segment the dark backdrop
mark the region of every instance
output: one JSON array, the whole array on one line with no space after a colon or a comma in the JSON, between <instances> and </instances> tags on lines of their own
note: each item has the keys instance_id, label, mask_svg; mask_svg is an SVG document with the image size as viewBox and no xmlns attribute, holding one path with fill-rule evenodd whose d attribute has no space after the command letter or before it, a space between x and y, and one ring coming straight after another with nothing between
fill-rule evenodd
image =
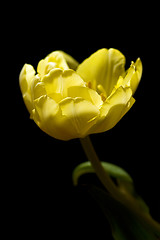
<instances>
[{"instance_id":1,"label":"dark backdrop","mask_svg":"<svg viewBox=\"0 0 160 240\"><path fill-rule=\"evenodd\" d=\"M9 115L7 122L9 131L6 143L7 148L5 162L4 184L6 192L6 215L10 228L6 232L23 239L30 236L48 238L55 238L56 234L60 237L68 237L72 239L79 237L86 239L95 236L99 239L111 237L109 226L103 215L94 201L82 187L74 188L72 184L72 171L76 165L86 160L78 139L65 142L51 138L41 131L29 117L21 96L18 79L20 71L25 62L31 64L36 68L38 61L54 50L62 50L70 54L80 62L97 50L104 47L109 48L118 48L126 57L126 67L129 67L131 61L140 57L144 68L142 80L135 95L136 103L123 119L111 131L91 136L92 141L101 160L117 164L127 170L133 177L137 191L146 201L154 218L160 221L159 196L159 79L159 51L157 25L157 18L156 11L153 15L153 9L148 7L147 13L138 7L128 6L126 11L121 11L118 6L109 6L97 5L86 7L86 4L75 3L74 7L68 4L49 5L49 3L44 3L40 8L33 8L32 3L28 3L27 6L21 6L18 14L13 16L8 27L10 34L7 57L7 64L12 63L10 69L10 77L5 79L5 83L10 92L9 105L6 103ZM81 183L90 183L99 181L93 176L87 176L81 179Z\"/></svg>"}]
</instances>

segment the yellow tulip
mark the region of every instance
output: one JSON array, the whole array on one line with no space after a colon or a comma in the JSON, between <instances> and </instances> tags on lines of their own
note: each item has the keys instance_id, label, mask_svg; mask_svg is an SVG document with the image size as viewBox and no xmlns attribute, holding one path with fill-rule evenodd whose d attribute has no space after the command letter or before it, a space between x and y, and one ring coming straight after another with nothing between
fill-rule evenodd
<instances>
[{"instance_id":1,"label":"yellow tulip","mask_svg":"<svg viewBox=\"0 0 160 240\"><path fill-rule=\"evenodd\" d=\"M42 130L51 136L63 140L67 140L75 138L82 138L90 134L102 132L106 131L114 127L117 123L131 107L135 101L133 97L132 97L140 81L142 73L142 64L140 59L138 58L136 62L132 62L130 68L125 72L125 57L121 52L115 49L100 49L79 65L77 61L67 54L61 51L56 51L51 53L44 59L39 62L37 69L37 74L32 66L28 64L25 64L21 71L19 79L23 98L31 117Z\"/></svg>"}]
</instances>

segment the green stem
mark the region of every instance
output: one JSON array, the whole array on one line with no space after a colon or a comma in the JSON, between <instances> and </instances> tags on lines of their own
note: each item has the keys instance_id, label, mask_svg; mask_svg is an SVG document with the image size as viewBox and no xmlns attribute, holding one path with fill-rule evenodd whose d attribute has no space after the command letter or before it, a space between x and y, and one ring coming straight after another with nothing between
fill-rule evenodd
<instances>
[{"instance_id":1,"label":"green stem","mask_svg":"<svg viewBox=\"0 0 160 240\"><path fill-rule=\"evenodd\" d=\"M117 188L114 183L111 179L107 172L105 172L103 166L102 166L90 140L89 136L86 137L81 139L80 139L82 146L85 152L88 159L91 163L98 177L104 186L113 196L117 198L117 194L120 194L118 193L117 192Z\"/></svg>"},{"instance_id":2,"label":"green stem","mask_svg":"<svg viewBox=\"0 0 160 240\"><path fill-rule=\"evenodd\" d=\"M129 194L120 192L120 191L113 182L108 174L104 169L96 153L90 140L89 136L86 137L81 139L80 140L83 148L89 161L90 161L98 177L104 186L107 190L116 200L120 202L125 206L132 211L132 213L136 215L142 224L144 224L149 228L160 234L160 225L148 214L141 211L134 198Z\"/></svg>"}]
</instances>

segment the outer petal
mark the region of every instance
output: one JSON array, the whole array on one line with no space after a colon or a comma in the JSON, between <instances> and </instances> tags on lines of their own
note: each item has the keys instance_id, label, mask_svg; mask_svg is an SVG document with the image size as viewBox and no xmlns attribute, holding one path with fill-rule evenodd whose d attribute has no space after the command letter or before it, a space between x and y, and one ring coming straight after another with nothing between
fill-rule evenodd
<instances>
[{"instance_id":1,"label":"outer petal","mask_svg":"<svg viewBox=\"0 0 160 240\"><path fill-rule=\"evenodd\" d=\"M47 95L46 89L45 88L45 84L42 82L41 81L39 76L37 75L36 75L33 80L31 84L31 91L32 101L33 101L38 98L44 95Z\"/></svg>"},{"instance_id":2,"label":"outer petal","mask_svg":"<svg viewBox=\"0 0 160 240\"><path fill-rule=\"evenodd\" d=\"M107 96L109 96L120 75L123 75L125 71L124 68L125 62L125 58L123 54L117 50L115 49L108 49L110 50L105 49L101 49L96 52L78 66L77 73L87 82L91 82L92 84L92 88L96 90L96 85L102 85L104 88L107 94Z\"/></svg>"},{"instance_id":3,"label":"outer petal","mask_svg":"<svg viewBox=\"0 0 160 240\"><path fill-rule=\"evenodd\" d=\"M84 137L88 132L91 127L96 123L98 115L99 115L99 109L94 105L92 103L81 98L73 98L75 99L69 98L67 98L62 101L59 103L63 115L66 116L67 120L65 123L67 125L65 126L69 131L70 132L74 133L73 134L72 138Z\"/></svg>"},{"instance_id":4,"label":"outer petal","mask_svg":"<svg viewBox=\"0 0 160 240\"><path fill-rule=\"evenodd\" d=\"M67 98L60 102L58 105L54 100L47 96L42 96L34 101L35 108L33 111L33 119L42 130L51 136L58 139L63 140L67 140L84 136L90 128L96 123L96 119L100 111L92 104L84 100L79 98L75 99Z\"/></svg>"},{"instance_id":5,"label":"outer petal","mask_svg":"<svg viewBox=\"0 0 160 240\"><path fill-rule=\"evenodd\" d=\"M143 69L141 60L139 59L141 58L138 58L135 64L135 73L131 79L130 82L130 86L132 90L133 94L134 94L138 86L141 79L142 73L142 69Z\"/></svg>"},{"instance_id":6,"label":"outer petal","mask_svg":"<svg viewBox=\"0 0 160 240\"><path fill-rule=\"evenodd\" d=\"M34 100L34 104L35 108L32 112L32 116L37 125L41 128L40 129L47 133L47 134L56 138L62 134L64 134L60 131L61 130L56 128L57 125L56 122L60 121L61 113L59 106L54 100L50 98L46 95L41 96L41 97Z\"/></svg>"},{"instance_id":7,"label":"outer petal","mask_svg":"<svg viewBox=\"0 0 160 240\"><path fill-rule=\"evenodd\" d=\"M37 67L37 71L42 79L43 77L43 76L49 73L52 69L59 68L63 70L69 69L69 68L65 59L64 54L63 56L62 52L58 51L55 51L50 54L44 59L39 62Z\"/></svg>"},{"instance_id":8,"label":"outer petal","mask_svg":"<svg viewBox=\"0 0 160 240\"><path fill-rule=\"evenodd\" d=\"M31 84L35 76L35 72L34 68L30 65L29 64L25 64L22 69L20 73L19 80L20 88L22 92L23 98L26 106L29 112L31 113L32 109L33 109L33 105L31 95L31 89L30 91Z\"/></svg>"},{"instance_id":9,"label":"outer petal","mask_svg":"<svg viewBox=\"0 0 160 240\"><path fill-rule=\"evenodd\" d=\"M91 133L95 133L102 132L106 131L114 127L118 122L131 107L133 105L134 101L134 100L132 97L132 92L130 88L127 88L119 87L112 96L105 102L100 110L100 116L97 122L96 126L93 127L90 131Z\"/></svg>"},{"instance_id":10,"label":"outer petal","mask_svg":"<svg viewBox=\"0 0 160 240\"><path fill-rule=\"evenodd\" d=\"M124 79L121 77L120 77L117 83L117 87L121 86L120 85L124 87L130 87L132 89L132 93L134 94L138 86L141 79L142 73L142 63L139 57L136 62L135 64L133 61L130 67L127 71L126 76L125 75Z\"/></svg>"}]
</instances>

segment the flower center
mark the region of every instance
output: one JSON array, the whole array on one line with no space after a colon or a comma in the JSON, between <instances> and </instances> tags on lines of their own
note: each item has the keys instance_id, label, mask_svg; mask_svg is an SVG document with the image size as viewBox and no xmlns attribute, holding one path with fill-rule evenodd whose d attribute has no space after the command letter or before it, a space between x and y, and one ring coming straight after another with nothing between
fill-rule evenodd
<instances>
[{"instance_id":1,"label":"flower center","mask_svg":"<svg viewBox=\"0 0 160 240\"><path fill-rule=\"evenodd\" d=\"M87 87L93 89L97 91L97 92L101 97L102 101L105 102L107 97L106 91L105 91L104 87L100 84L96 86L96 89L95 89L92 87L92 83L90 81L87 83Z\"/></svg>"}]
</instances>

